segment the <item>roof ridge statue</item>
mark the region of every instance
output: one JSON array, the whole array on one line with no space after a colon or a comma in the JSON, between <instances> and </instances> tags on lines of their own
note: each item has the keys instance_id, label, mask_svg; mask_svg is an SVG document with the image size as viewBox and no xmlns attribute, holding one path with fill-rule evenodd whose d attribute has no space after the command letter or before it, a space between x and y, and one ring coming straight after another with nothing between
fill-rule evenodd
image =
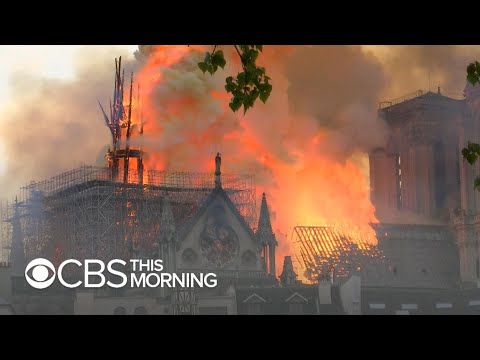
<instances>
[{"instance_id":1,"label":"roof ridge statue","mask_svg":"<svg viewBox=\"0 0 480 360\"><path fill-rule=\"evenodd\" d=\"M217 154L215 158L215 187L217 188L221 188L221 177L220 179L221 173L221 155L218 151Z\"/></svg>"}]
</instances>

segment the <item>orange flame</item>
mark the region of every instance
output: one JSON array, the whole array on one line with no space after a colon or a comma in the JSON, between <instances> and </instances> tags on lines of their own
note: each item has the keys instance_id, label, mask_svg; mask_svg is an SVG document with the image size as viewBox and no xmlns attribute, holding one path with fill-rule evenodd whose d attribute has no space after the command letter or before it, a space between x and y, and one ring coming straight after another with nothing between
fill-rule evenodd
<instances>
[{"instance_id":1,"label":"orange flame","mask_svg":"<svg viewBox=\"0 0 480 360\"><path fill-rule=\"evenodd\" d=\"M234 115L228 107L230 96L223 90L225 77L238 71L238 60L236 54L226 61L231 65L213 75L201 73L197 66L207 48L200 46L191 47L181 46L156 46L137 76L137 80L141 84L143 113L146 121L144 146L146 151L145 169L154 169L200 171L214 171L213 159L217 151L221 152L224 159L223 166L225 172L253 172L256 176L257 194L266 193L279 246L277 263L281 272L282 257L296 251L295 245L288 242L294 225L331 225L340 227L350 234L359 236L371 243L376 243L375 233L368 223L377 221L374 215L375 210L369 199L369 189L368 180L359 165L350 158L340 159L322 152L322 145L329 134L311 119L288 115L287 81L282 73L282 57L287 58L291 47L273 47L262 55L273 84L273 94L265 106L259 102L246 116ZM227 58L231 56L224 46Z\"/></svg>"}]
</instances>

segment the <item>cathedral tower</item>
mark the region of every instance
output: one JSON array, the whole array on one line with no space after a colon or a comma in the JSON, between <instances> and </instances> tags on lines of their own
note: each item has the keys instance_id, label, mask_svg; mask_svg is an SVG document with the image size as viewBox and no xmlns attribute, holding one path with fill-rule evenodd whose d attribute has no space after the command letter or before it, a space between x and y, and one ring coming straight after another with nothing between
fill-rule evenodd
<instances>
[{"instance_id":1,"label":"cathedral tower","mask_svg":"<svg viewBox=\"0 0 480 360\"><path fill-rule=\"evenodd\" d=\"M278 244L272 229L270 218L270 216L265 193L262 193L262 202L261 204L259 221L257 230L256 235L257 240L262 247L263 258L265 267L270 276L275 277L275 248Z\"/></svg>"}]
</instances>

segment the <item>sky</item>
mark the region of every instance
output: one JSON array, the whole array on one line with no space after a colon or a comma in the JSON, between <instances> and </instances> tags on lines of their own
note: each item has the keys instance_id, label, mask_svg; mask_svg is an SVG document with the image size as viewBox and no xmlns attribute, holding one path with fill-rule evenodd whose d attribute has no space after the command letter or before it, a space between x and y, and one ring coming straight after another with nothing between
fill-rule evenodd
<instances>
[{"instance_id":1,"label":"sky","mask_svg":"<svg viewBox=\"0 0 480 360\"><path fill-rule=\"evenodd\" d=\"M13 73L17 72L28 73L45 77L65 79L71 79L73 75L73 68L74 58L77 52L81 50L84 46L74 45L33 45L29 46L25 45L2 45L0 48L0 104L5 105L10 100L9 87L9 81ZM126 48L132 52L138 47L135 45L121 45L117 48ZM91 47L102 47L102 45L95 45Z\"/></svg>"},{"instance_id":2,"label":"sky","mask_svg":"<svg viewBox=\"0 0 480 360\"><path fill-rule=\"evenodd\" d=\"M2 108L8 105L11 101L11 88L10 83L15 73L20 73L37 77L67 80L71 80L74 75L74 68L75 56L86 47L82 45L1 45L0 48L0 107ZM137 49L137 45L119 45L118 48L122 50L125 49L132 53ZM4 144L0 141L0 157L4 159ZM5 162L0 162L0 174L3 174L5 167ZM92 45L93 48L99 48L104 47L101 45Z\"/></svg>"}]
</instances>

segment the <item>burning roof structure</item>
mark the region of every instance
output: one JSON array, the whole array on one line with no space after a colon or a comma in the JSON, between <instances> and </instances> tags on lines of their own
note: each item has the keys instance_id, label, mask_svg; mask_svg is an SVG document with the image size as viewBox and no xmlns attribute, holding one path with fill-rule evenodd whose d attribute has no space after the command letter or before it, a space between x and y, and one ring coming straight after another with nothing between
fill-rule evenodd
<instances>
[{"instance_id":1,"label":"burning roof structure","mask_svg":"<svg viewBox=\"0 0 480 360\"><path fill-rule=\"evenodd\" d=\"M299 245L300 262L303 269L305 278L312 282L316 282L320 279L329 276L333 276L336 278L346 278L356 271L360 271L365 267L383 261L384 256L378 246L365 241L361 237L354 239L350 236L332 227L322 226L296 226L294 229L294 242Z\"/></svg>"}]
</instances>

